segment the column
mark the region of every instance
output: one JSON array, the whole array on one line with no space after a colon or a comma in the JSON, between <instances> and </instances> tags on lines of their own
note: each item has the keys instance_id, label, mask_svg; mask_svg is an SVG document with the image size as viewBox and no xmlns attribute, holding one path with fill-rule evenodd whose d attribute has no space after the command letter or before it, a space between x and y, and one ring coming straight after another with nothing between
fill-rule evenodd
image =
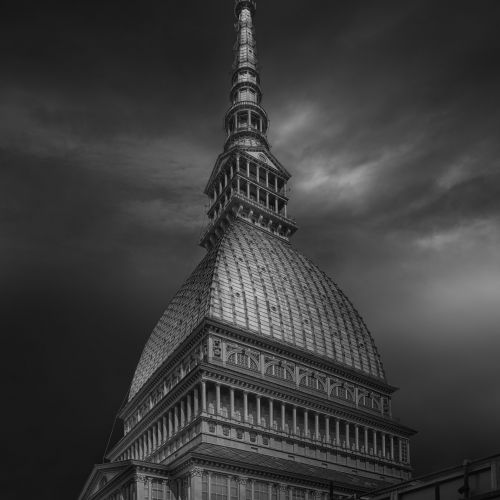
<instances>
[{"instance_id":1,"label":"column","mask_svg":"<svg viewBox=\"0 0 500 500\"><path fill-rule=\"evenodd\" d=\"M240 191L240 178L238 175L237 180L237 192L239 195Z\"/></svg>"},{"instance_id":2,"label":"column","mask_svg":"<svg viewBox=\"0 0 500 500\"><path fill-rule=\"evenodd\" d=\"M278 179L276 175L275 178L275 191L278 192Z\"/></svg>"},{"instance_id":3,"label":"column","mask_svg":"<svg viewBox=\"0 0 500 500\"><path fill-rule=\"evenodd\" d=\"M373 432L373 441L374 449L374 453L376 456L378 452L377 447L377 433L374 429Z\"/></svg>"},{"instance_id":4,"label":"column","mask_svg":"<svg viewBox=\"0 0 500 500\"><path fill-rule=\"evenodd\" d=\"M306 410L305 409L303 413L304 421L304 432L306 437L308 437L309 428L308 427L308 411Z\"/></svg>"},{"instance_id":5,"label":"column","mask_svg":"<svg viewBox=\"0 0 500 500\"><path fill-rule=\"evenodd\" d=\"M398 458L399 462L402 462L402 442L401 438L398 438L398 442L399 454Z\"/></svg>"},{"instance_id":6,"label":"column","mask_svg":"<svg viewBox=\"0 0 500 500\"><path fill-rule=\"evenodd\" d=\"M273 399L269 398L269 428L272 428L273 426L274 420L273 403Z\"/></svg>"},{"instance_id":7,"label":"column","mask_svg":"<svg viewBox=\"0 0 500 500\"><path fill-rule=\"evenodd\" d=\"M247 187L247 197L250 198L250 184L248 181L246 185Z\"/></svg>"},{"instance_id":8,"label":"column","mask_svg":"<svg viewBox=\"0 0 500 500\"><path fill-rule=\"evenodd\" d=\"M173 433L172 413L172 412L173 411L169 410L168 415L168 436L169 438L172 437Z\"/></svg>"},{"instance_id":9,"label":"column","mask_svg":"<svg viewBox=\"0 0 500 500\"><path fill-rule=\"evenodd\" d=\"M151 429L148 429L147 434L147 444L148 454L149 456L152 452L152 433Z\"/></svg>"},{"instance_id":10,"label":"column","mask_svg":"<svg viewBox=\"0 0 500 500\"><path fill-rule=\"evenodd\" d=\"M386 455L386 434L384 433L381 434L382 442L382 455L385 459Z\"/></svg>"},{"instance_id":11,"label":"column","mask_svg":"<svg viewBox=\"0 0 500 500\"><path fill-rule=\"evenodd\" d=\"M168 490L168 481L166 480L162 480L162 500L167 500ZM125 497L125 500L132 500L129 498Z\"/></svg>"},{"instance_id":12,"label":"column","mask_svg":"<svg viewBox=\"0 0 500 500\"><path fill-rule=\"evenodd\" d=\"M234 418L235 404L235 393L234 388L231 387L230 390L230 418L232 419Z\"/></svg>"},{"instance_id":13,"label":"column","mask_svg":"<svg viewBox=\"0 0 500 500\"><path fill-rule=\"evenodd\" d=\"M368 435L368 429L366 426L364 429L364 443L365 453L369 453Z\"/></svg>"},{"instance_id":14,"label":"column","mask_svg":"<svg viewBox=\"0 0 500 500\"><path fill-rule=\"evenodd\" d=\"M359 452L359 426L357 425L355 425L355 447Z\"/></svg>"},{"instance_id":15,"label":"column","mask_svg":"<svg viewBox=\"0 0 500 500\"><path fill-rule=\"evenodd\" d=\"M236 157L236 171L239 172L240 170L240 157L239 153Z\"/></svg>"},{"instance_id":16,"label":"column","mask_svg":"<svg viewBox=\"0 0 500 500\"><path fill-rule=\"evenodd\" d=\"M335 421L335 435L336 445L339 446L340 446L340 424L339 419L336 418Z\"/></svg>"},{"instance_id":17,"label":"column","mask_svg":"<svg viewBox=\"0 0 500 500\"><path fill-rule=\"evenodd\" d=\"M266 192L266 208L269 209L269 194L270 193Z\"/></svg>"},{"instance_id":18,"label":"column","mask_svg":"<svg viewBox=\"0 0 500 500\"><path fill-rule=\"evenodd\" d=\"M248 179L250 176L250 162L251 161L247 160L246 164L247 174Z\"/></svg>"},{"instance_id":19,"label":"column","mask_svg":"<svg viewBox=\"0 0 500 500\"><path fill-rule=\"evenodd\" d=\"M330 443L330 420L328 416L325 416L325 438L328 443Z\"/></svg>"},{"instance_id":20,"label":"column","mask_svg":"<svg viewBox=\"0 0 500 500\"><path fill-rule=\"evenodd\" d=\"M243 421L246 422L248 421L248 392L244 391L243 396L243 404L244 408L243 409Z\"/></svg>"},{"instance_id":21,"label":"column","mask_svg":"<svg viewBox=\"0 0 500 500\"><path fill-rule=\"evenodd\" d=\"M206 382L204 381L201 382L202 396L202 411L205 412L207 411L207 399Z\"/></svg>"},{"instance_id":22,"label":"column","mask_svg":"<svg viewBox=\"0 0 500 500\"><path fill-rule=\"evenodd\" d=\"M391 434L390 439L390 448L391 460L395 461L394 460L394 438Z\"/></svg>"},{"instance_id":23,"label":"column","mask_svg":"<svg viewBox=\"0 0 500 500\"><path fill-rule=\"evenodd\" d=\"M266 187L269 188L269 172L266 168Z\"/></svg>"},{"instance_id":24,"label":"column","mask_svg":"<svg viewBox=\"0 0 500 500\"><path fill-rule=\"evenodd\" d=\"M257 425L261 425L261 408L260 404L261 402L261 398L260 396L256 396L256 401L257 419Z\"/></svg>"},{"instance_id":25,"label":"column","mask_svg":"<svg viewBox=\"0 0 500 500\"><path fill-rule=\"evenodd\" d=\"M189 393L188 394L186 398L186 407L187 417L187 421L190 422L192 418L192 414L191 397Z\"/></svg>"},{"instance_id":26,"label":"column","mask_svg":"<svg viewBox=\"0 0 500 500\"><path fill-rule=\"evenodd\" d=\"M252 127L251 126L251 112L252 111L248 110L248 128Z\"/></svg>"},{"instance_id":27,"label":"column","mask_svg":"<svg viewBox=\"0 0 500 500\"><path fill-rule=\"evenodd\" d=\"M260 167L257 163L256 168L256 174L257 182L260 183Z\"/></svg>"},{"instance_id":28,"label":"column","mask_svg":"<svg viewBox=\"0 0 500 500\"><path fill-rule=\"evenodd\" d=\"M238 477L237 481L239 485L239 493L238 498L241 499L245 499L246 497L246 488L247 478L242 477ZM212 497L208 497L209 499Z\"/></svg>"},{"instance_id":29,"label":"column","mask_svg":"<svg viewBox=\"0 0 500 500\"><path fill-rule=\"evenodd\" d=\"M163 442L166 442L168 437L167 430L167 419L165 415L162 420L163 430Z\"/></svg>"},{"instance_id":30,"label":"column","mask_svg":"<svg viewBox=\"0 0 500 500\"><path fill-rule=\"evenodd\" d=\"M260 201L260 190L258 186L256 189L256 199L259 204Z\"/></svg>"},{"instance_id":31,"label":"column","mask_svg":"<svg viewBox=\"0 0 500 500\"><path fill-rule=\"evenodd\" d=\"M283 433L285 431L286 419L286 407L284 403L281 403L281 429Z\"/></svg>"},{"instance_id":32,"label":"column","mask_svg":"<svg viewBox=\"0 0 500 500\"><path fill-rule=\"evenodd\" d=\"M144 499L144 484L141 478L136 477L135 479L135 483L136 497L138 500Z\"/></svg>"},{"instance_id":33,"label":"column","mask_svg":"<svg viewBox=\"0 0 500 500\"><path fill-rule=\"evenodd\" d=\"M289 492L288 488L286 484L280 484L279 489L280 489L279 494L279 499L277 500L289 500Z\"/></svg>"},{"instance_id":34,"label":"column","mask_svg":"<svg viewBox=\"0 0 500 500\"><path fill-rule=\"evenodd\" d=\"M178 432L179 428L179 416L178 407L177 404L174 408L174 432Z\"/></svg>"},{"instance_id":35,"label":"column","mask_svg":"<svg viewBox=\"0 0 500 500\"><path fill-rule=\"evenodd\" d=\"M197 500L202 498L202 473L203 473L202 469L196 467L191 471L190 476L190 498L193 500Z\"/></svg>"},{"instance_id":36,"label":"column","mask_svg":"<svg viewBox=\"0 0 500 500\"><path fill-rule=\"evenodd\" d=\"M294 436L295 435L297 434L297 407L295 406L293 406L292 415L292 422L293 428L292 432Z\"/></svg>"},{"instance_id":37,"label":"column","mask_svg":"<svg viewBox=\"0 0 500 500\"><path fill-rule=\"evenodd\" d=\"M157 447L157 439L156 428L156 424L153 424L152 429L151 427L152 441L152 448L154 451Z\"/></svg>"},{"instance_id":38,"label":"column","mask_svg":"<svg viewBox=\"0 0 500 500\"><path fill-rule=\"evenodd\" d=\"M314 416L314 435L317 440L321 439L320 433L319 430L319 413L315 413Z\"/></svg>"},{"instance_id":39,"label":"column","mask_svg":"<svg viewBox=\"0 0 500 500\"><path fill-rule=\"evenodd\" d=\"M180 408L180 428L182 428L184 427L186 423L185 412L185 401L182 399L181 399L179 404Z\"/></svg>"},{"instance_id":40,"label":"column","mask_svg":"<svg viewBox=\"0 0 500 500\"><path fill-rule=\"evenodd\" d=\"M220 415L221 411L220 402L220 391L221 387L219 383L217 383L216 386L216 414L219 415Z\"/></svg>"},{"instance_id":41,"label":"column","mask_svg":"<svg viewBox=\"0 0 500 500\"><path fill-rule=\"evenodd\" d=\"M346 442L346 446L349 450L350 446L350 424L347 422L346 421L345 428Z\"/></svg>"},{"instance_id":42,"label":"column","mask_svg":"<svg viewBox=\"0 0 500 500\"><path fill-rule=\"evenodd\" d=\"M198 404L199 402L198 396L199 398L198 392L198 388L196 387L194 388L193 399L193 405L194 415L197 416L199 412Z\"/></svg>"}]
</instances>

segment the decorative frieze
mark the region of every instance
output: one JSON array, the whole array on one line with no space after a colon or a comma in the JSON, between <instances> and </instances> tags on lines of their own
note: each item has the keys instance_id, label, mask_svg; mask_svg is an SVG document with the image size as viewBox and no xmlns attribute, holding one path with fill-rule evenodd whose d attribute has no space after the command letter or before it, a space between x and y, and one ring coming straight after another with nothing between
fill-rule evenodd
<instances>
[{"instance_id":1,"label":"decorative frieze","mask_svg":"<svg viewBox=\"0 0 500 500\"><path fill-rule=\"evenodd\" d=\"M259 373L273 382L280 382L295 386L307 392L314 391L314 394L321 395L329 399L333 399L382 415L390 416L390 397L369 389L353 381L341 378L306 365L297 363L279 356L275 356L237 342L227 340L221 336L212 336L213 356L211 361Z\"/></svg>"}]
</instances>

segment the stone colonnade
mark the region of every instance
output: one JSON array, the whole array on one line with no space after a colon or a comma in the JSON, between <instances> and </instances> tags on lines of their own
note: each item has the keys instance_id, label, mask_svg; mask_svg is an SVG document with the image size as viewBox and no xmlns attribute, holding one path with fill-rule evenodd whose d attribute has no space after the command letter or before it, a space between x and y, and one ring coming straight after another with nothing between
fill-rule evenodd
<instances>
[{"instance_id":1,"label":"stone colonnade","mask_svg":"<svg viewBox=\"0 0 500 500\"><path fill-rule=\"evenodd\" d=\"M143 459L149 456L201 413L212 415L229 420L260 427L269 431L294 436L329 445L383 458L397 462L409 463L409 446L407 440L375 428L319 412L315 410L277 400L269 396L264 396L218 383L202 381L182 398L162 417L155 422L121 455L119 459Z\"/></svg>"}]
</instances>

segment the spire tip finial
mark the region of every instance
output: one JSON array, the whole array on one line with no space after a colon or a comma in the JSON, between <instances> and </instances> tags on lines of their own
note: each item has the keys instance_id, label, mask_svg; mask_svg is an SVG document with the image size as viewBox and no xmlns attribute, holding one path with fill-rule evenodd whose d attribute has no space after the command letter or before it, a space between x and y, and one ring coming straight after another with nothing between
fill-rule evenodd
<instances>
[{"instance_id":1,"label":"spire tip finial","mask_svg":"<svg viewBox=\"0 0 500 500\"><path fill-rule=\"evenodd\" d=\"M238 17L241 11L245 7L249 9L252 15L254 15L256 10L256 0L235 0L235 15Z\"/></svg>"}]
</instances>

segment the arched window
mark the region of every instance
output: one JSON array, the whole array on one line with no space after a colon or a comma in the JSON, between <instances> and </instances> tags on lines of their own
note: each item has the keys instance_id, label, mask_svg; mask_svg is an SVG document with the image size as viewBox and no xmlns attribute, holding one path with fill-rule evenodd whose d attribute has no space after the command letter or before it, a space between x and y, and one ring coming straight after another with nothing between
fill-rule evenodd
<instances>
[{"instance_id":1,"label":"arched window","mask_svg":"<svg viewBox=\"0 0 500 500\"><path fill-rule=\"evenodd\" d=\"M256 361L249 355L248 355L246 351L241 351L239 352L235 352L230 354L227 360L228 364L249 369L254 371L258 371L258 365Z\"/></svg>"},{"instance_id":2,"label":"arched window","mask_svg":"<svg viewBox=\"0 0 500 500\"><path fill-rule=\"evenodd\" d=\"M267 375L282 379L285 379L286 375L286 371L284 367L280 364L272 364L267 368L266 372L266 376Z\"/></svg>"}]
</instances>

